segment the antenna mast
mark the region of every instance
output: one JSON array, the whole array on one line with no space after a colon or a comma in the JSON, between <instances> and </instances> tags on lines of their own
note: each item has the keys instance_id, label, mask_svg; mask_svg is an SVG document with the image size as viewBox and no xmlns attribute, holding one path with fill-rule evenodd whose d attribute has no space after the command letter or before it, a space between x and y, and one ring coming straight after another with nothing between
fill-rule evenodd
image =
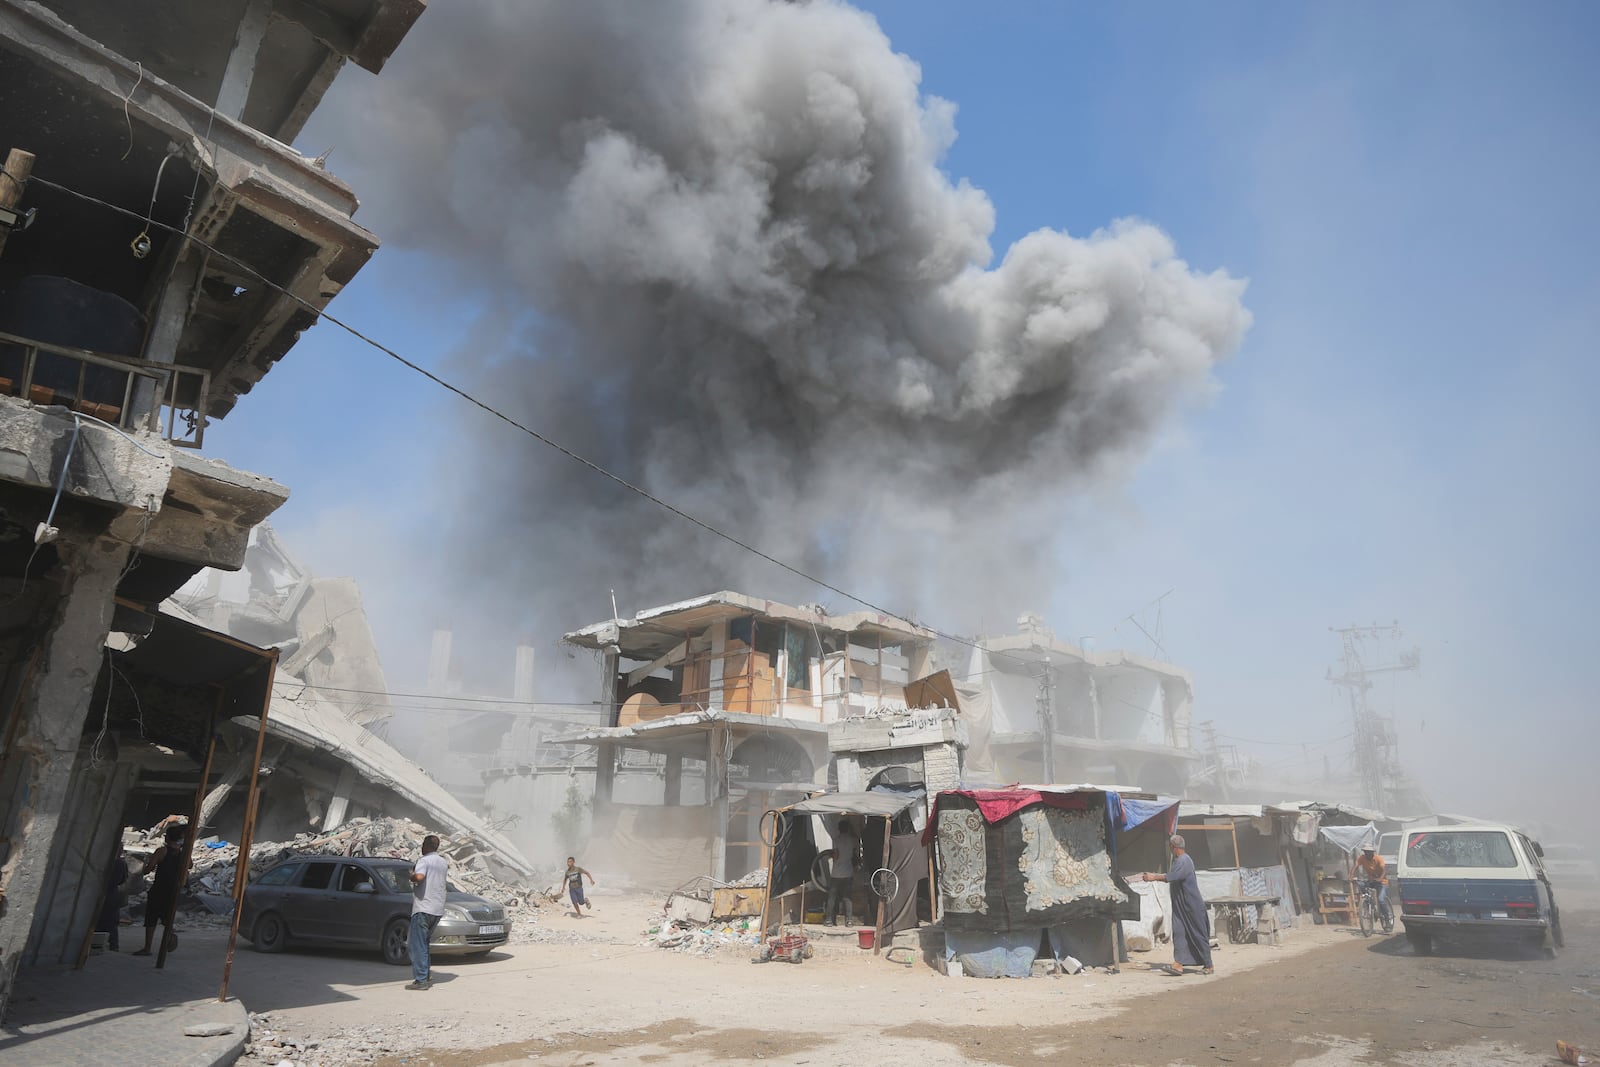
<instances>
[{"instance_id":1,"label":"antenna mast","mask_svg":"<svg viewBox=\"0 0 1600 1067\"><path fill-rule=\"evenodd\" d=\"M1420 650L1415 647L1399 652L1396 661L1367 666L1368 644L1373 657L1379 652L1378 643L1386 638L1398 643L1405 635L1396 622L1388 626L1374 625L1331 628L1342 640L1342 661L1338 667L1328 669L1327 680L1347 692L1351 708L1355 765L1360 778L1364 805L1379 810L1385 810L1393 798L1406 791L1406 778L1398 760L1398 740L1392 716L1374 710L1369 698L1375 674L1420 671Z\"/></svg>"}]
</instances>

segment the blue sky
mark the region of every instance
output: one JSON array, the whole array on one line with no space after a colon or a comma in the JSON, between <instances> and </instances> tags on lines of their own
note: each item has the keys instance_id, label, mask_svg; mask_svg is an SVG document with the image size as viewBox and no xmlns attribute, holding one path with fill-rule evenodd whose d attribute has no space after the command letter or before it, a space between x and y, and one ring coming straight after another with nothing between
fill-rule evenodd
<instances>
[{"instance_id":1,"label":"blue sky","mask_svg":"<svg viewBox=\"0 0 1600 1067\"><path fill-rule=\"evenodd\" d=\"M1164 651L1196 674L1196 714L1232 736L1267 742L1328 741L1348 731L1337 695L1322 676L1339 651L1329 626L1399 618L1423 653L1423 672L1379 689L1400 717L1403 753L1445 809L1482 810L1491 803L1533 819L1554 805L1600 801L1591 773L1550 786L1549 761L1578 746L1590 763L1600 738L1588 693L1589 632L1600 587L1593 558L1600 281L1597 188L1600 10L1593 5L1079 5L900 0L866 4L899 50L921 63L924 91L956 102L959 137L945 166L987 192L997 209L996 250L1040 226L1083 234L1130 214L1163 227L1193 267L1247 277L1254 325L1239 353L1217 370L1215 395L1174 422L1131 484L1078 502L1057 550L1068 579L1042 611L1062 634L1152 651L1124 618L1161 595ZM457 610L418 585L406 548L417 533L444 521L430 479L492 483L492 473L455 467L461 403L324 323L207 437L208 453L286 481L295 494L275 521L314 569L361 580L395 689L416 684L425 632ZM331 309L422 362L470 381L470 367L450 357L483 309L444 263L390 246ZM404 48L426 47L430 10ZM335 147L329 168L362 185ZM315 119L299 147L320 153ZM1481 796L1491 763L1498 797Z\"/></svg>"}]
</instances>

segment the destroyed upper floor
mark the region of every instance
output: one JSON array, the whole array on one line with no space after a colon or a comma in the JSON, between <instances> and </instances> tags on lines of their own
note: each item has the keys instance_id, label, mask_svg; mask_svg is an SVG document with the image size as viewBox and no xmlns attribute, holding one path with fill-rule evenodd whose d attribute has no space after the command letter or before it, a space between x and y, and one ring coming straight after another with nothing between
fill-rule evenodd
<instances>
[{"instance_id":1,"label":"destroyed upper floor","mask_svg":"<svg viewBox=\"0 0 1600 1067\"><path fill-rule=\"evenodd\" d=\"M1030 734L1039 731L1039 702L1042 682L1048 691L1056 734L1106 745L1126 745L1190 749L1193 679L1187 670L1166 662L1122 650L1098 651L1087 641L1081 646L1062 641L1035 615L1023 615L1017 634L981 639L972 651L966 676L987 691L992 707L996 735Z\"/></svg>"},{"instance_id":2,"label":"destroyed upper floor","mask_svg":"<svg viewBox=\"0 0 1600 1067\"><path fill-rule=\"evenodd\" d=\"M696 709L825 723L878 710L905 709L904 685L928 672L936 634L907 620L867 611L834 615L817 606L797 607L726 591L639 612L633 619L611 619L565 635L566 643L604 653L602 703L614 708L609 725L627 726Z\"/></svg>"},{"instance_id":3,"label":"destroyed upper floor","mask_svg":"<svg viewBox=\"0 0 1600 1067\"><path fill-rule=\"evenodd\" d=\"M4 145L32 153L31 176L16 206L32 223L4 235L0 270L0 393L66 407L128 429L156 428L179 442L199 445L206 419L220 417L280 359L376 250L377 238L352 220L358 203L349 186L288 146L347 59L376 72L423 11L423 0L192 0L132 5L103 0L0 0L0 98L6 101Z\"/></svg>"}]
</instances>

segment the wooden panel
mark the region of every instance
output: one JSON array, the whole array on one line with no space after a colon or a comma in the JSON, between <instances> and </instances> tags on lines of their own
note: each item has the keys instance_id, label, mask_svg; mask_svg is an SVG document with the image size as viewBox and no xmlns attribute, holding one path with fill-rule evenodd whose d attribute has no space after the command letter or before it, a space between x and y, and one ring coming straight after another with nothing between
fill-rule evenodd
<instances>
[{"instance_id":1,"label":"wooden panel","mask_svg":"<svg viewBox=\"0 0 1600 1067\"><path fill-rule=\"evenodd\" d=\"M760 915L765 904L766 892L764 886L755 888L721 888L713 890L712 909L712 919L719 919Z\"/></svg>"},{"instance_id":2,"label":"wooden panel","mask_svg":"<svg viewBox=\"0 0 1600 1067\"><path fill-rule=\"evenodd\" d=\"M654 696L643 692L633 694L626 699L619 710L617 726L631 726L661 718L674 714L681 709L675 707L662 705Z\"/></svg>"},{"instance_id":3,"label":"wooden panel","mask_svg":"<svg viewBox=\"0 0 1600 1067\"><path fill-rule=\"evenodd\" d=\"M942 670L933 674L909 683L905 690L906 702L910 708L950 707L959 711L960 707L959 701L949 670Z\"/></svg>"},{"instance_id":4,"label":"wooden panel","mask_svg":"<svg viewBox=\"0 0 1600 1067\"><path fill-rule=\"evenodd\" d=\"M682 700L686 703L703 703L708 701L710 685L710 654L694 653L686 659L683 671Z\"/></svg>"}]
</instances>

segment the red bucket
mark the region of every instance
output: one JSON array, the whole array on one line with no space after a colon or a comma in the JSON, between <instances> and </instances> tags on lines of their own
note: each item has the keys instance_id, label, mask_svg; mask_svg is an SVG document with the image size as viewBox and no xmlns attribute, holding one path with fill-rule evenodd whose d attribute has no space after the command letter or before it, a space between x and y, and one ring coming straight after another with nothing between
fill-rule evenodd
<instances>
[{"instance_id":1,"label":"red bucket","mask_svg":"<svg viewBox=\"0 0 1600 1067\"><path fill-rule=\"evenodd\" d=\"M872 949L875 944L875 929L871 928L867 928L858 930L858 944L861 949Z\"/></svg>"}]
</instances>

